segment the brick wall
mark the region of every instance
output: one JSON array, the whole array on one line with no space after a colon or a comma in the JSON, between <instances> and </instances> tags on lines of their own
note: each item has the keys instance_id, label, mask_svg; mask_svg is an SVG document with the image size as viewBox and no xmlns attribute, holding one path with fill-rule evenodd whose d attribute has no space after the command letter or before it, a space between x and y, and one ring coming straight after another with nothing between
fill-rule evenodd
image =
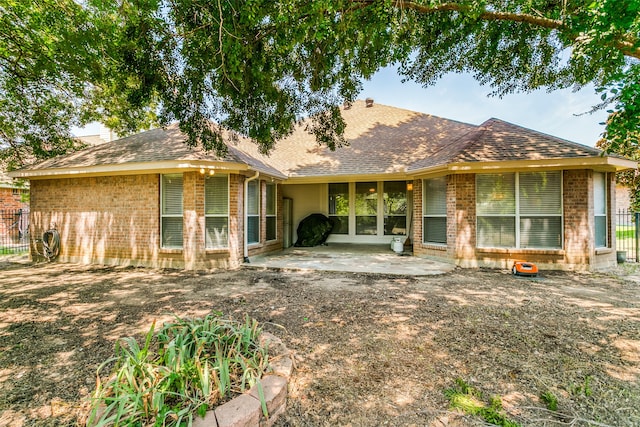
<instances>
[{"instance_id":1,"label":"brick wall","mask_svg":"<svg viewBox=\"0 0 640 427\"><path fill-rule=\"evenodd\" d=\"M613 174L608 174L609 193L608 197L609 221L609 248L595 250L594 243L593 170L563 170L563 218L564 236L563 249L551 250L500 248L476 248L476 197L475 174L465 174L451 175L447 176L447 243L446 248L436 245L426 245L422 243L422 180L414 180L414 202L415 224L413 235L414 241L414 254L448 259L464 267L474 267L483 266L503 268L510 268L514 261L522 259L538 263L542 268L553 269L600 269L615 265L615 227L613 214L615 207L615 182Z\"/></svg>"},{"instance_id":2,"label":"brick wall","mask_svg":"<svg viewBox=\"0 0 640 427\"><path fill-rule=\"evenodd\" d=\"M593 234L594 222L593 190L592 171L586 170L565 170L563 174L564 240L565 262L569 264L591 264L591 255L594 251L594 238Z\"/></svg>"},{"instance_id":3,"label":"brick wall","mask_svg":"<svg viewBox=\"0 0 640 427\"><path fill-rule=\"evenodd\" d=\"M32 254L37 258L34 248L34 239L38 238L54 224L61 237L60 260L73 262L136 265L149 265L170 267L181 263L181 257L173 254L160 255L159 216L159 182L158 175L138 175L133 176L99 177L46 180L35 180L31 182L31 224Z\"/></svg>"},{"instance_id":4,"label":"brick wall","mask_svg":"<svg viewBox=\"0 0 640 427\"><path fill-rule=\"evenodd\" d=\"M0 187L0 210L16 210L20 209L27 208L29 204L21 202L21 196L23 192L28 193L28 190L20 189L8 188Z\"/></svg>"}]
</instances>

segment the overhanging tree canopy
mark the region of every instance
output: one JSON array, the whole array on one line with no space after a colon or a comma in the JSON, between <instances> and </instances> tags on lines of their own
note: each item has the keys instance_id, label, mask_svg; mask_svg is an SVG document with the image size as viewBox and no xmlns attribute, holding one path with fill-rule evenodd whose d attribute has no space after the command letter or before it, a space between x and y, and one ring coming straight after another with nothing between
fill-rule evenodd
<instances>
[{"instance_id":1,"label":"overhanging tree canopy","mask_svg":"<svg viewBox=\"0 0 640 427\"><path fill-rule=\"evenodd\" d=\"M314 118L309 128L321 142L333 148L343 143L344 124L337 106L357 98L362 82L382 67L397 63L401 74L427 86L447 72L470 72L481 82L490 85L496 95L542 88L554 89L596 83L603 96L603 103L612 107L605 138L611 151L630 141L637 146L640 123L639 111L640 3L636 0L463 0L459 1L341 0L88 0L80 5L68 0L61 13L59 2L2 0L3 19L0 23L0 34L12 36L16 31L21 37L3 37L0 43L0 104L27 102L29 108L16 108L14 113L0 117L0 143L5 147L40 147L32 142L48 136L50 147L58 147L53 135L68 136L68 126L98 116L120 133L132 132L156 120L162 124L177 120L192 144L201 144L208 149L223 150L222 129L252 137L265 153L303 117ZM14 89L16 73L41 59L51 69L25 77ZM48 111L60 124L59 128L33 119L37 111ZM33 33L45 39L46 50L36 43L23 44ZM53 105L40 105L48 96L57 102ZM27 92L26 102L16 99ZM33 149L35 156L42 157L43 153Z\"/></svg>"}]
</instances>

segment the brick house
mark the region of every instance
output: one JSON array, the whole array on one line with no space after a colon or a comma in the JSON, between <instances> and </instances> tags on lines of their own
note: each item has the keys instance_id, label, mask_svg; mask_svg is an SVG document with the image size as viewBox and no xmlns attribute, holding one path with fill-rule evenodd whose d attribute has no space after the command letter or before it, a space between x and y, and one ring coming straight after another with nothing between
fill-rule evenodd
<instances>
[{"instance_id":1,"label":"brick house","mask_svg":"<svg viewBox=\"0 0 640 427\"><path fill-rule=\"evenodd\" d=\"M325 213L335 224L327 242L388 245L393 238L411 239L415 255L445 260L466 267L509 267L515 258L533 261L548 269L601 269L615 264L615 172L636 167L636 162L604 155L598 150L494 119L477 126L401 109L359 101L343 111L349 145L332 151L319 145L301 125L268 156L262 155L254 144L242 138L231 138L225 158L187 147L177 126L152 130L47 161L12 174L30 180L32 237L40 235L54 222L61 235L61 257L63 261L197 269L237 267L250 256L289 247L296 239L296 226L310 213Z\"/></svg>"},{"instance_id":2,"label":"brick house","mask_svg":"<svg viewBox=\"0 0 640 427\"><path fill-rule=\"evenodd\" d=\"M28 186L25 184L16 182L4 172L0 171L0 210L16 210L23 209L28 207L28 203L24 201L24 197L28 192Z\"/></svg>"}]
</instances>

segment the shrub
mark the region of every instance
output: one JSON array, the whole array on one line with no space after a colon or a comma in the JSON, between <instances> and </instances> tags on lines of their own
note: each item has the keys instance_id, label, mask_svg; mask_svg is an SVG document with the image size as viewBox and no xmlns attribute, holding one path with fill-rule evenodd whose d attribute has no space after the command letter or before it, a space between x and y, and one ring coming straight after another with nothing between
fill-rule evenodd
<instances>
[{"instance_id":1,"label":"shrub","mask_svg":"<svg viewBox=\"0 0 640 427\"><path fill-rule=\"evenodd\" d=\"M177 426L190 425L195 413L203 417L208 409L253 386L262 376L268 365L267 349L259 345L260 330L256 321L247 318L242 325L220 317L220 313L214 313L202 319L186 319L176 318L174 322L166 324L155 335L155 321L146 335L144 345L140 346L134 338L124 338L116 343L115 357L104 362L98 369L97 384L93 397L87 424L92 426L135 425ZM112 373L105 382L101 382L101 372L114 362L115 366Z\"/></svg>"}]
</instances>

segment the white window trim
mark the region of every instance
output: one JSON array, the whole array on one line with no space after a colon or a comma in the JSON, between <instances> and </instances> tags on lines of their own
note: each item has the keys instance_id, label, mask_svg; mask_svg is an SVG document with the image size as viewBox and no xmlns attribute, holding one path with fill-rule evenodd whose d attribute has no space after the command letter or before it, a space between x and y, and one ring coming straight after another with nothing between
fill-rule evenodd
<instances>
[{"instance_id":1,"label":"white window trim","mask_svg":"<svg viewBox=\"0 0 640 427\"><path fill-rule=\"evenodd\" d=\"M610 236L609 223L608 194L608 190L609 186L608 179L608 174L605 172L596 172L593 174L599 173L604 176L604 186L603 190L604 196L604 214L596 214L594 208L594 245L596 249L602 249L610 247ZM597 246L596 243L597 237L595 234L595 217L605 217L605 246ZM594 195L595 197L595 190ZM595 199L594 204L595 206ZM594 186L595 189L595 183Z\"/></svg>"},{"instance_id":2,"label":"white window trim","mask_svg":"<svg viewBox=\"0 0 640 427\"><path fill-rule=\"evenodd\" d=\"M277 240L278 236L277 225L277 217L278 207L277 203L278 199L277 192L277 183L268 183L267 181L265 188L265 197L268 197L268 193L267 189L269 186L273 186L273 199L274 213L270 214L266 211L269 204L268 199L265 205L265 227L266 225L266 219L271 218L275 218L275 236L270 240L267 235L266 240L269 241L273 241Z\"/></svg>"},{"instance_id":3,"label":"white window trim","mask_svg":"<svg viewBox=\"0 0 640 427\"><path fill-rule=\"evenodd\" d=\"M260 217L261 211L261 180L256 180L248 182L248 186L251 186L252 184L257 186L256 196L257 200L257 213L255 214L249 213L248 210L249 200L246 205L247 209L247 222L246 226L248 232L248 219L258 217L257 226L257 231L258 241L247 241L248 246L256 245L260 245L261 231ZM247 191L248 196L249 191Z\"/></svg>"},{"instance_id":4,"label":"white window trim","mask_svg":"<svg viewBox=\"0 0 640 427\"><path fill-rule=\"evenodd\" d=\"M448 221L447 214L426 215L426 207L427 195L425 189L426 187L425 182L435 178L430 179L426 178L422 180L422 215L423 219L422 228L424 234L424 222L426 218L445 218L445 228L446 226L446 222ZM422 237L422 243L428 245L434 245L446 247L448 242L438 242L426 241L424 235ZM447 179L445 175L445 203L446 205L446 195ZM447 240L449 239L445 237Z\"/></svg>"},{"instance_id":5,"label":"white window trim","mask_svg":"<svg viewBox=\"0 0 640 427\"><path fill-rule=\"evenodd\" d=\"M226 245L222 247L210 247L206 246L206 237L205 240L205 249L210 250L223 249L227 249L230 247L229 242L229 223L230 201L230 182L229 175L224 175L227 180L227 213L223 215L224 214L206 214L206 189L205 192L205 230L206 228L206 218L221 218L223 217L227 219L227 238ZM206 178L205 180L205 189L206 187Z\"/></svg>"},{"instance_id":6,"label":"white window trim","mask_svg":"<svg viewBox=\"0 0 640 427\"><path fill-rule=\"evenodd\" d=\"M563 171L559 171L560 177L560 214L530 214L522 215L520 212L520 172L512 172L515 176L515 213L512 215L507 215L487 214L479 215L476 209L476 247L482 249L494 249L494 247L478 246L478 234L479 230L477 217L513 217L515 220L515 246L508 249L529 250L560 250L564 249L564 207L563 186L564 182L563 175ZM520 220L522 216L527 217L560 217L560 223L561 243L560 247L548 248L521 248L521 239ZM477 176L483 174L476 174L476 207L478 202L478 189ZM543 171L546 172L557 172L555 171ZM495 175L491 173L487 175Z\"/></svg>"},{"instance_id":7,"label":"white window trim","mask_svg":"<svg viewBox=\"0 0 640 427\"><path fill-rule=\"evenodd\" d=\"M163 218L184 218L184 205L182 208L182 213L178 215L179 214L164 214L163 211L164 194L163 183L163 176L180 176L183 180L183 188L182 195L184 198L184 178L182 174L161 174L160 177L160 240L160 244L162 249L175 250L183 250L183 243L180 244L180 246L165 246L163 239L164 234L163 225ZM180 202L183 205L183 201ZM183 232L184 234L184 227Z\"/></svg>"}]
</instances>

